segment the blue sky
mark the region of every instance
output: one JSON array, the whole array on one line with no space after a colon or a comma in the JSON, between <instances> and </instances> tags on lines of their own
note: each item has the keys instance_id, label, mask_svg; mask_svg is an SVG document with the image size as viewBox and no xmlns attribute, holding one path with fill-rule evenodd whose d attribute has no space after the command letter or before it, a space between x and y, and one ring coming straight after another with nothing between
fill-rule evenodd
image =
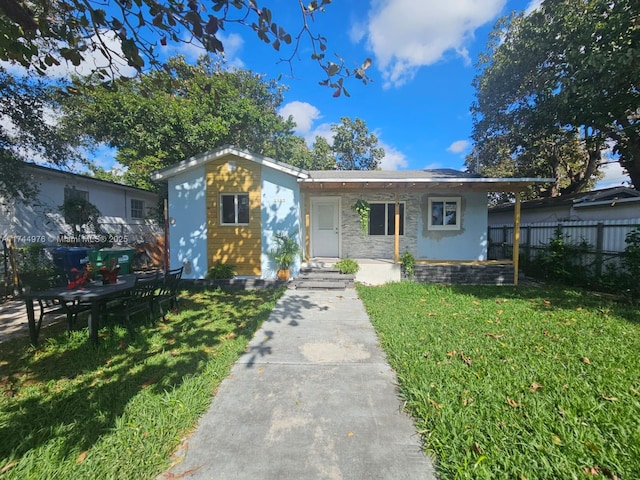
<instances>
[{"instance_id":1,"label":"blue sky","mask_svg":"<svg viewBox=\"0 0 640 480\"><path fill-rule=\"evenodd\" d=\"M310 146L317 134L331 140L330 124L339 123L340 117L361 118L378 137L386 152L381 167L387 170L437 168L464 169L464 156L470 152L472 119L470 113L474 92L471 83L477 72L475 66L479 53L484 50L489 33L498 18L511 12L534 9L541 0L352 0L333 0L324 13L317 14L310 28L328 39L327 58L337 52L349 67L356 67L368 57L374 62L367 72L372 82L365 86L353 79L345 83L351 97L332 98L332 90L317 84L324 77L321 68L310 58L310 43L303 40L297 57L289 64L279 60L292 52L284 46L279 53L259 40L250 28L228 24L222 36L228 64L244 68L276 78L289 87L281 111L282 116L292 115L297 124L296 133L306 138ZM268 4L274 15L274 20L294 35L300 26L300 12L296 0L264 0L259 4ZM203 51L191 45L165 48L166 56L179 53L194 61ZM617 164L607 169L607 178L598 186L619 185L625 179ZM107 168L114 164L107 149L97 152L100 162Z\"/></svg>"},{"instance_id":2,"label":"blue sky","mask_svg":"<svg viewBox=\"0 0 640 480\"><path fill-rule=\"evenodd\" d=\"M240 62L244 67L276 77L282 72L282 82L289 86L282 111L284 115L292 114L298 125L297 133L312 141L315 135L330 136L330 124L339 122L341 116L362 118L378 137L386 152L382 165L383 169L463 168L465 155L470 151L471 118L469 109L474 97L471 82L476 72L475 65L478 53L484 49L487 37L496 19L512 10L524 10L528 5L528 0L475 0L425 1L405 0L343 1L337 0L328 5L325 13L317 16L312 28L328 37L327 58L337 51L349 67L356 67L369 56L374 62L368 73L373 82L363 86L356 79L346 82L351 97L332 98L332 90L317 85L323 73L309 57L308 43L292 66L292 77L287 63L277 63L279 56L257 40L245 35L233 44L233 50L228 53L229 62ZM275 14L284 10L278 7L292 1L276 1L272 9Z\"/></svg>"}]
</instances>

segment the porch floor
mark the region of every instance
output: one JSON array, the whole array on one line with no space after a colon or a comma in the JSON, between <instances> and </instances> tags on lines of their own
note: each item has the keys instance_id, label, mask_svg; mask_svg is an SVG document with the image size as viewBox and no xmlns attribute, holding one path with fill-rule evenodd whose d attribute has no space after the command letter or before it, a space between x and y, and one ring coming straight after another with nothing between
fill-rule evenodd
<instances>
[{"instance_id":1,"label":"porch floor","mask_svg":"<svg viewBox=\"0 0 640 480\"><path fill-rule=\"evenodd\" d=\"M360 267L359 271L355 274L355 281L365 284L372 285L380 285L391 282L399 282L401 279L401 268L400 264L395 264L392 259L376 259L359 258L354 259ZM302 264L302 268L332 268L340 260L339 258L319 257L315 257Z\"/></svg>"}]
</instances>

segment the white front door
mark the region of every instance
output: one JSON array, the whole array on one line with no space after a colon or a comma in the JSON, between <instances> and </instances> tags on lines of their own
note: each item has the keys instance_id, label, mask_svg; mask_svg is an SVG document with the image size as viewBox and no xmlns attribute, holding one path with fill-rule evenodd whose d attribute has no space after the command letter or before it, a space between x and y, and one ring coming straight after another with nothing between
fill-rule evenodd
<instances>
[{"instance_id":1,"label":"white front door","mask_svg":"<svg viewBox=\"0 0 640 480\"><path fill-rule=\"evenodd\" d=\"M339 257L339 245L340 231L339 227L340 197L328 198L317 198L312 200L311 224L312 222L311 237L312 257Z\"/></svg>"}]
</instances>

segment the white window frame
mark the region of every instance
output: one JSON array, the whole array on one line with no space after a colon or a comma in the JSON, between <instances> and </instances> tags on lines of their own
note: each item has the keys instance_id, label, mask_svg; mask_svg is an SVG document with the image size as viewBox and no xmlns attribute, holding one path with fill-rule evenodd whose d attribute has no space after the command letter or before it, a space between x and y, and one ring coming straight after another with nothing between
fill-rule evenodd
<instances>
[{"instance_id":1,"label":"white window frame","mask_svg":"<svg viewBox=\"0 0 640 480\"><path fill-rule=\"evenodd\" d=\"M395 216L395 201L373 201L368 204L371 205L384 205L385 216L385 220L384 225L385 227L383 235L373 234L371 232L371 219L369 219L369 228L368 235L374 237L383 237L395 236L395 231L391 233L388 232L389 218L389 206L393 205L394 215ZM405 219L406 221L406 202L399 202L399 204L403 205L403 209L401 223L404 227L402 233L400 233L400 236L404 236L404 228L406 228Z\"/></svg>"},{"instance_id":2,"label":"white window frame","mask_svg":"<svg viewBox=\"0 0 640 480\"><path fill-rule=\"evenodd\" d=\"M132 220L143 220L145 217L145 201L141 199L131 198L130 201L130 216ZM141 208L134 208L133 203L136 202L141 202ZM141 215L139 216L134 215L134 210L136 211L140 211Z\"/></svg>"},{"instance_id":3,"label":"white window frame","mask_svg":"<svg viewBox=\"0 0 640 480\"><path fill-rule=\"evenodd\" d=\"M239 222L238 220L239 210L238 206L239 204L238 200L240 196L246 196L249 203L250 200L248 192L238 192L236 193L227 192L219 194L219 221L221 226L246 225L250 222ZM234 223L228 223L224 222L223 205L223 196L234 196ZM249 207L249 219L250 217L250 205Z\"/></svg>"},{"instance_id":4,"label":"white window frame","mask_svg":"<svg viewBox=\"0 0 640 480\"><path fill-rule=\"evenodd\" d=\"M461 197L430 197L428 200L428 230L460 230L461 226ZM452 225L445 224L445 216L446 204L455 203L455 224L450 224ZM437 214L442 217L442 223L438 222L434 224L433 222L434 218L434 204L437 206L441 205L442 210Z\"/></svg>"}]
</instances>

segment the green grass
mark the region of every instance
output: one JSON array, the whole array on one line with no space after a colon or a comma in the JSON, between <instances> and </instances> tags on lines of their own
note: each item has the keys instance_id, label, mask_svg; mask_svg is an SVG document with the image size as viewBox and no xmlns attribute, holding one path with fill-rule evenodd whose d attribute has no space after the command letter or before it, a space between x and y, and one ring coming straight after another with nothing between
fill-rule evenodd
<instances>
[{"instance_id":1,"label":"green grass","mask_svg":"<svg viewBox=\"0 0 640 480\"><path fill-rule=\"evenodd\" d=\"M638 310L589 293L558 288L468 287L447 287L403 282L379 287L357 287L392 366L398 374L401 392L429 451L433 453L441 479L576 479L601 478L640 479L640 315Z\"/></svg>"},{"instance_id":2,"label":"green grass","mask_svg":"<svg viewBox=\"0 0 640 480\"><path fill-rule=\"evenodd\" d=\"M66 331L46 329L41 332L41 346L36 349L28 345L27 339L17 339L0 344L0 479L153 479L167 467L172 452L208 407L216 389L259 326L267 317L283 290L269 290L226 293L218 290L182 293L182 313L169 315L167 322L158 322L155 326L140 327L133 341L122 327L101 329L98 347L88 343L86 328L67 336Z\"/></svg>"}]
</instances>

